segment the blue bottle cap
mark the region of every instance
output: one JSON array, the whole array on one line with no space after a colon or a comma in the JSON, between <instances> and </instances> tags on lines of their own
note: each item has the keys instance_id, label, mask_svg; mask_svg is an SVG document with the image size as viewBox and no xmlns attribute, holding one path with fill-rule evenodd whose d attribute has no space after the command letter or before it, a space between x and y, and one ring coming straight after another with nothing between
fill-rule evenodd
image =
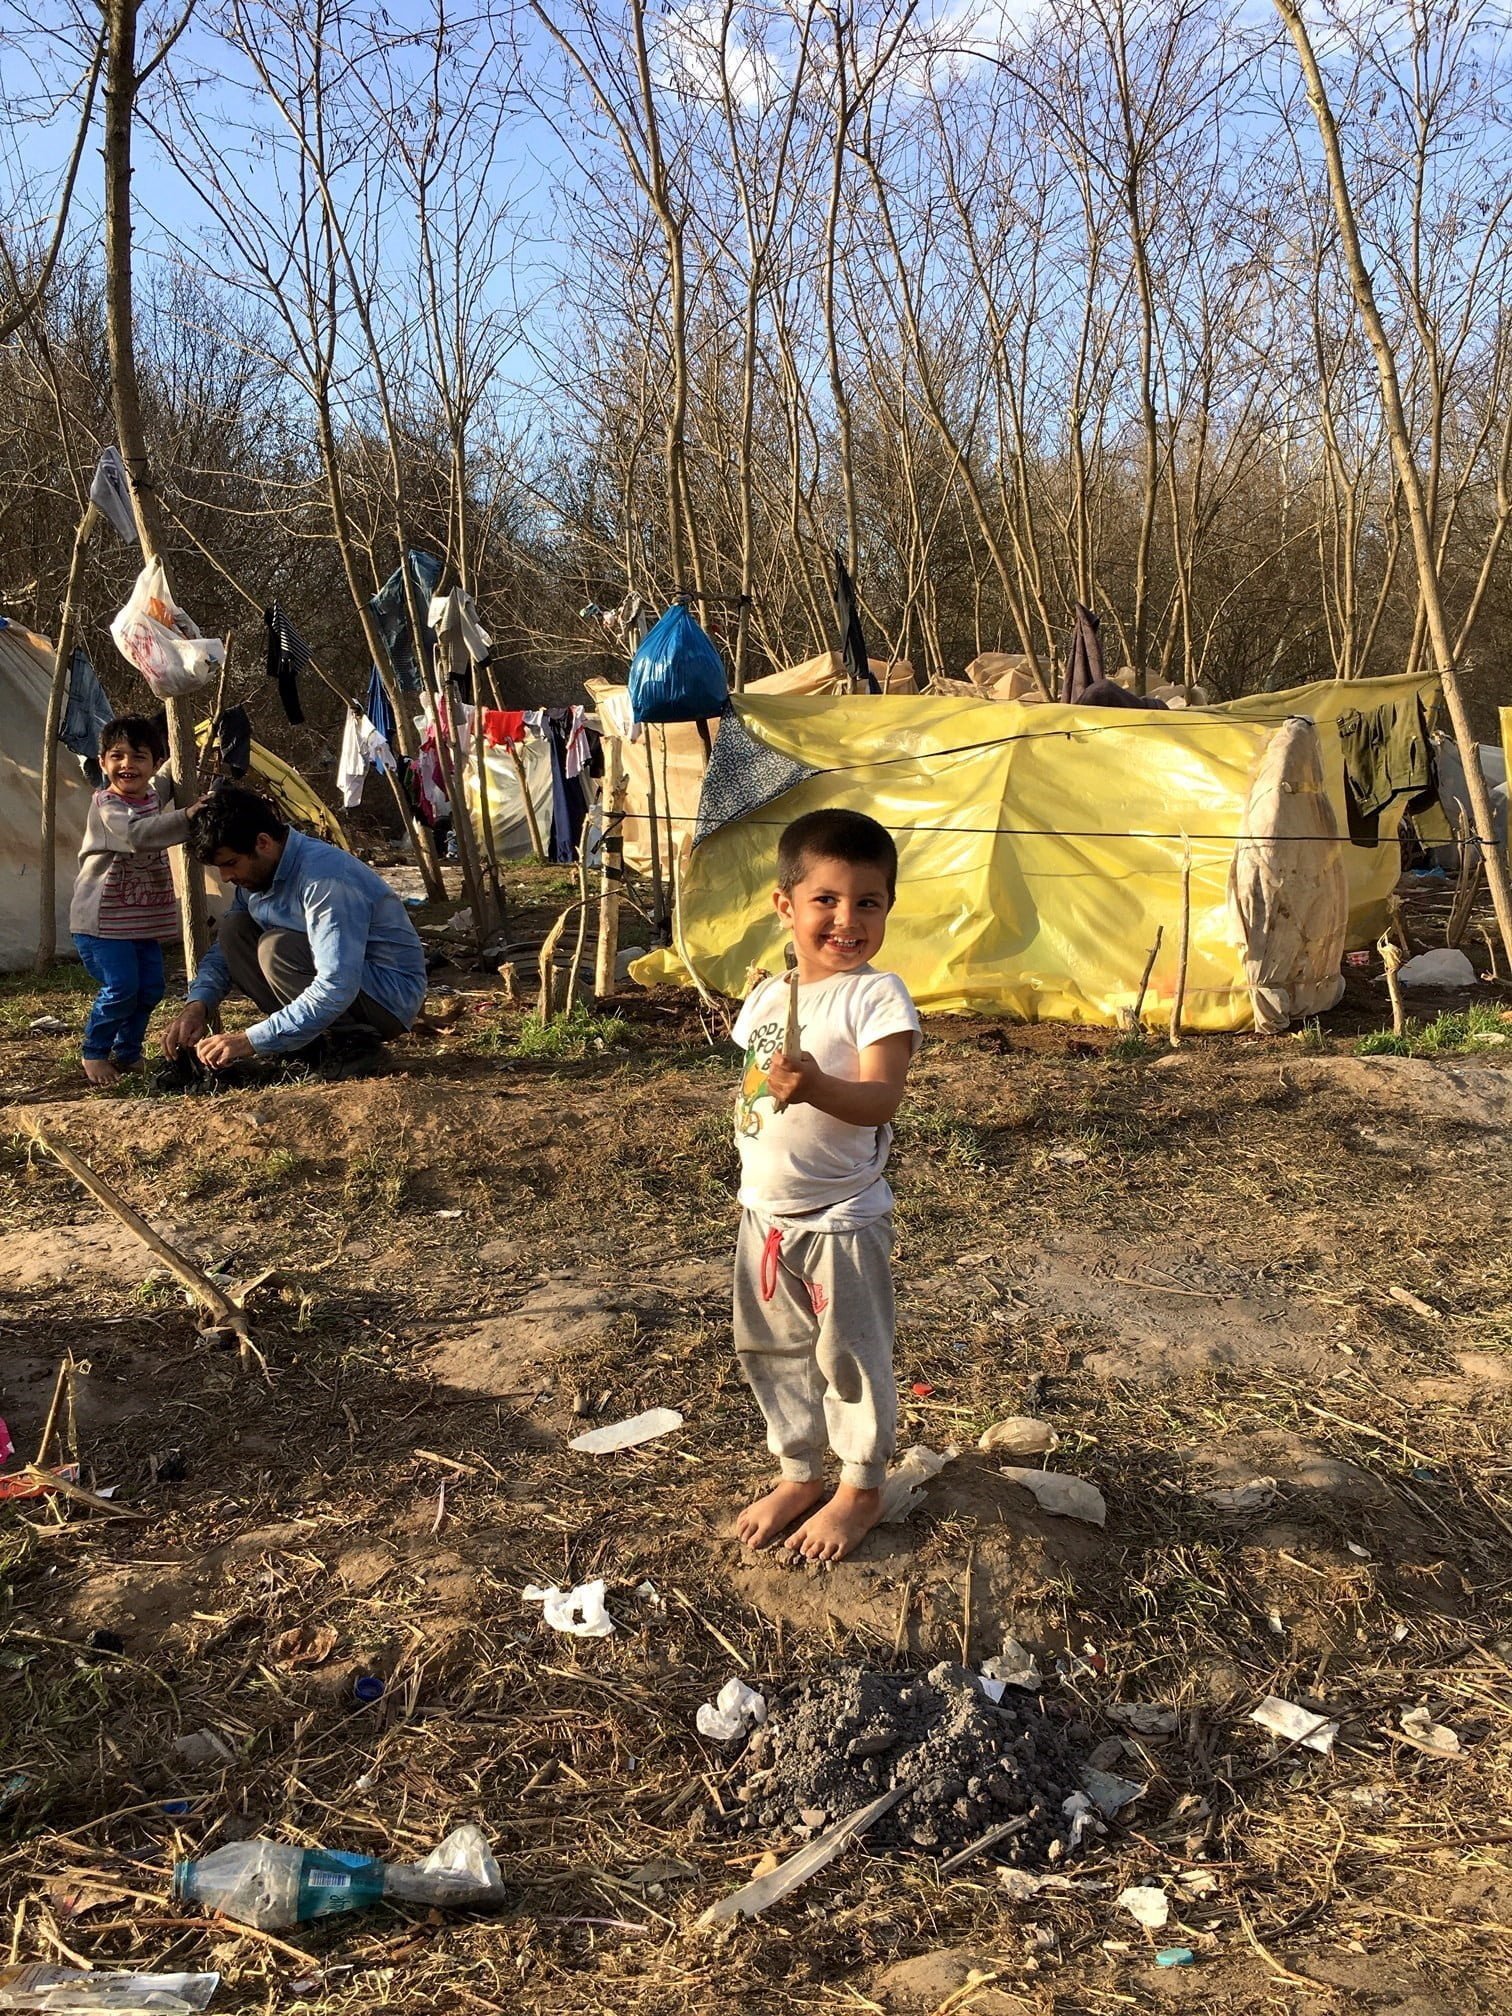
<instances>
[{"instance_id":1,"label":"blue bottle cap","mask_svg":"<svg viewBox=\"0 0 1512 2016\"><path fill-rule=\"evenodd\" d=\"M358 1701L367 1704L374 1703L382 1697L384 1690L384 1683L378 1675L360 1675L354 1682L354 1694Z\"/></svg>"}]
</instances>

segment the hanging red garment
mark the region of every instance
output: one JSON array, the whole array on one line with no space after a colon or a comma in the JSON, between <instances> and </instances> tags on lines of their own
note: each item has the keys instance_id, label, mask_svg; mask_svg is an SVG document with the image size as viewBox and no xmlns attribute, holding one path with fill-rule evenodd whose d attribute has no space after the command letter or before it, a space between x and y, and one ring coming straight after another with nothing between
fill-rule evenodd
<instances>
[{"instance_id":1,"label":"hanging red garment","mask_svg":"<svg viewBox=\"0 0 1512 2016\"><path fill-rule=\"evenodd\" d=\"M487 744L494 747L518 745L525 739L525 715L523 710L509 710L487 709L482 712L483 733Z\"/></svg>"}]
</instances>

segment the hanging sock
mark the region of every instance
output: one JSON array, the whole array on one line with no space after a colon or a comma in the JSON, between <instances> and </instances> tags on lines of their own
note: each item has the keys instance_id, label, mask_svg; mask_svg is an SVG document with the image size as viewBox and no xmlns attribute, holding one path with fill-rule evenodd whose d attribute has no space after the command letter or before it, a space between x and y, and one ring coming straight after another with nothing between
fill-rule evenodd
<instances>
[{"instance_id":1,"label":"hanging sock","mask_svg":"<svg viewBox=\"0 0 1512 2016\"><path fill-rule=\"evenodd\" d=\"M221 763L238 780L246 775L251 766L251 721L245 706L235 706L224 711L214 723L212 734L219 751Z\"/></svg>"},{"instance_id":2,"label":"hanging sock","mask_svg":"<svg viewBox=\"0 0 1512 2016\"><path fill-rule=\"evenodd\" d=\"M266 675L277 680L280 699L290 725L301 725L305 720L297 685L298 675L309 663L312 653L276 600L263 614L267 635Z\"/></svg>"}]
</instances>

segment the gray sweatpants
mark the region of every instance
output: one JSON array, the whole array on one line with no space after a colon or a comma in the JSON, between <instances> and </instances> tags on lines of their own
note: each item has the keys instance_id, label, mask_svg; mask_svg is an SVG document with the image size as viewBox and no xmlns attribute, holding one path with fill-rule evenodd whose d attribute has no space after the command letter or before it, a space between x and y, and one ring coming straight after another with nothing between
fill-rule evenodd
<instances>
[{"instance_id":1,"label":"gray sweatpants","mask_svg":"<svg viewBox=\"0 0 1512 2016\"><path fill-rule=\"evenodd\" d=\"M296 998L315 979L315 966L309 940L305 933L278 927L262 930L247 911L228 910L219 922L216 939L234 984L267 1016ZM339 1033L363 1029L386 1041L404 1033L405 1024L365 993L359 992L352 1004L330 1026Z\"/></svg>"},{"instance_id":2,"label":"gray sweatpants","mask_svg":"<svg viewBox=\"0 0 1512 2016\"><path fill-rule=\"evenodd\" d=\"M815 1481L823 1477L826 1445L840 1460L842 1482L866 1490L881 1486L896 1443L897 1399L893 1368L894 1294L890 1262L894 1240L890 1215L854 1232L803 1232L788 1221L777 1224L745 1209L738 1234L734 1275L734 1331L737 1355L766 1420L768 1445L786 1480Z\"/></svg>"}]
</instances>

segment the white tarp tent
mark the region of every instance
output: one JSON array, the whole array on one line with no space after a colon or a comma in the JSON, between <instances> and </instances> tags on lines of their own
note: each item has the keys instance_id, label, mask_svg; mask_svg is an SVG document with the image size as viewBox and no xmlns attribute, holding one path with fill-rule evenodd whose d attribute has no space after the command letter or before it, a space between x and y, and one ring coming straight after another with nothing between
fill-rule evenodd
<instances>
[{"instance_id":1,"label":"white tarp tent","mask_svg":"<svg viewBox=\"0 0 1512 2016\"><path fill-rule=\"evenodd\" d=\"M496 853L502 860L529 857L533 851L518 771L505 748L489 746L486 750L489 822L492 828ZM543 843L549 845L552 820L552 771L549 745L543 738L528 737L519 751ZM470 760L466 768L466 790L475 832L482 838L482 818L479 804L476 767Z\"/></svg>"},{"instance_id":2,"label":"white tarp tent","mask_svg":"<svg viewBox=\"0 0 1512 2016\"><path fill-rule=\"evenodd\" d=\"M11 621L0 632L0 971L19 971L32 965L39 943L41 792L41 765L53 652L46 640ZM60 746L55 831L57 948L69 951L68 912L91 792L76 758Z\"/></svg>"}]
</instances>

